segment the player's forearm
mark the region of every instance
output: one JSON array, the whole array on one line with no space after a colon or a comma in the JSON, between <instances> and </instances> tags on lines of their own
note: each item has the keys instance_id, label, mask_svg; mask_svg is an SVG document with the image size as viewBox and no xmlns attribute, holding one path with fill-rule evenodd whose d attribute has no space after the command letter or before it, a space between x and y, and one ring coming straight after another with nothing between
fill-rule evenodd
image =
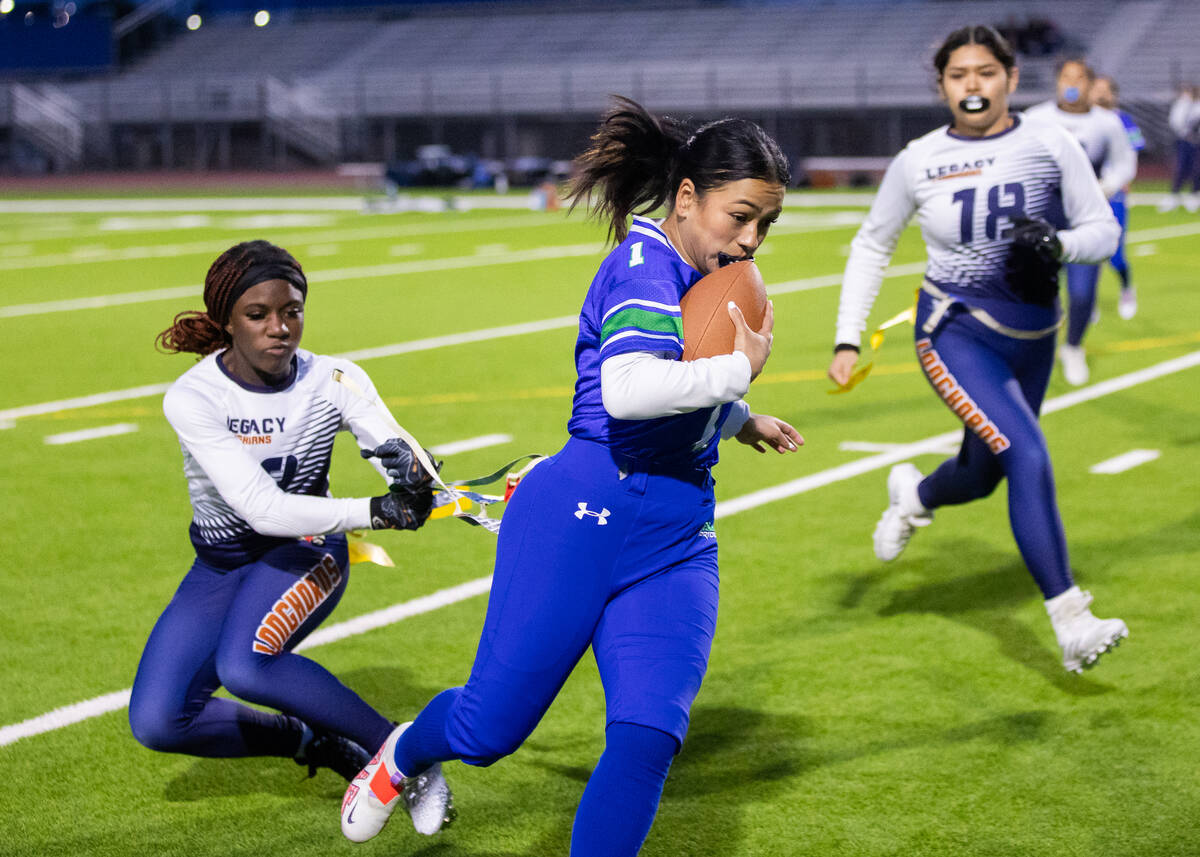
<instances>
[{"instance_id":1,"label":"player's forearm","mask_svg":"<svg viewBox=\"0 0 1200 857\"><path fill-rule=\"evenodd\" d=\"M255 531L263 535L281 537L299 537L371 528L370 498L335 498L288 494L275 488L273 494L264 490L239 502L231 504Z\"/></svg>"},{"instance_id":2,"label":"player's forearm","mask_svg":"<svg viewBox=\"0 0 1200 857\"><path fill-rule=\"evenodd\" d=\"M860 233L854 240L844 274L837 319L835 344L845 344L858 347L871 310L881 288L885 269L891 257L891 248L885 247Z\"/></svg>"},{"instance_id":3,"label":"player's forearm","mask_svg":"<svg viewBox=\"0 0 1200 857\"><path fill-rule=\"evenodd\" d=\"M647 352L634 352L609 357L601 365L601 390L603 403L609 414L618 419L648 419L685 413L734 401L746 395L751 379L751 367L748 358L742 352L691 361L669 360Z\"/></svg>"},{"instance_id":4,"label":"player's forearm","mask_svg":"<svg viewBox=\"0 0 1200 857\"><path fill-rule=\"evenodd\" d=\"M1109 214L1107 218L1099 219L1085 223L1071 229L1059 231L1057 235L1062 247L1062 261L1083 264L1099 264L1110 258L1116 251L1120 239L1121 229L1114 217Z\"/></svg>"}]
</instances>

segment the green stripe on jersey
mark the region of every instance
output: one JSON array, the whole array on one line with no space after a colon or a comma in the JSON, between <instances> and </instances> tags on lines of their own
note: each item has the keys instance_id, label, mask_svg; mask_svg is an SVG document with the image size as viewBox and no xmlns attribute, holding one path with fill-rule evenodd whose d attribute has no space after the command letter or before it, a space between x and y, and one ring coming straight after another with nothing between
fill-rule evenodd
<instances>
[{"instance_id":1,"label":"green stripe on jersey","mask_svg":"<svg viewBox=\"0 0 1200 857\"><path fill-rule=\"evenodd\" d=\"M635 328L646 332L671 334L682 340L682 322L680 317L631 305L615 313L604 322L601 334L602 343L614 333L624 328Z\"/></svg>"}]
</instances>

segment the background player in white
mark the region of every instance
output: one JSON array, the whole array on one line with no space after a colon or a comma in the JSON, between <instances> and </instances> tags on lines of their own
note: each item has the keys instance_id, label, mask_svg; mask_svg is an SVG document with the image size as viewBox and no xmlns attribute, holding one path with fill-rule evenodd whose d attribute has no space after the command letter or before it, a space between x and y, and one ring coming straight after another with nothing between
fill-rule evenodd
<instances>
[{"instance_id":1,"label":"background player in white","mask_svg":"<svg viewBox=\"0 0 1200 857\"><path fill-rule=\"evenodd\" d=\"M1180 88L1178 95L1172 104L1168 116L1168 124L1175 137L1175 163L1170 191L1159 204L1159 211L1168 212L1182 205L1192 214L1200 209L1200 88L1194 84L1186 84ZM1190 183L1192 189L1186 197L1180 196L1184 186Z\"/></svg>"},{"instance_id":2,"label":"background player in white","mask_svg":"<svg viewBox=\"0 0 1200 857\"><path fill-rule=\"evenodd\" d=\"M1116 252L1109 260L1121 283L1118 305L1118 313L1123 320L1133 319L1137 311L1137 297L1124 247L1128 221L1128 197L1129 189L1128 185L1108 200L1122 230L1121 238ZM1092 103L1116 113L1123 125L1136 157L1146 146L1144 135L1134 119L1129 113L1118 108L1119 87L1111 77L1100 75L1093 82L1090 95Z\"/></svg>"},{"instance_id":3,"label":"background player in white","mask_svg":"<svg viewBox=\"0 0 1200 857\"><path fill-rule=\"evenodd\" d=\"M1010 521L1021 555L1039 586L1068 671L1085 669L1129 632L1121 619L1098 620L1089 610L1091 596L1074 585L1057 505L1050 457L1037 418L1054 360L1054 337L1060 318L1057 294L1059 260L1098 263L1112 254L1120 231L1078 143L1059 126L1009 114L1008 99L1019 81L1012 47L991 27L975 26L951 32L934 58L939 89L954 121L910 142L890 164L868 215L852 243L841 292L831 379L845 385L852 373L866 321L901 232L915 214L927 246L928 262L915 318L916 350L927 379L965 426L961 451L925 478L910 462L893 467L888 480L889 505L874 531L875 554L885 562L899 556L916 528L931 524L934 508L982 499L1007 477Z\"/></svg>"},{"instance_id":4,"label":"background player in white","mask_svg":"<svg viewBox=\"0 0 1200 857\"><path fill-rule=\"evenodd\" d=\"M1060 64L1056 81L1057 99L1039 104L1026 111L1029 116L1058 123L1079 140L1098 178L1105 197L1109 201L1118 196L1133 179L1137 169L1137 158L1123 124L1114 112L1090 103L1090 89L1095 77L1094 72L1082 59L1069 59ZM1069 301L1067 336L1059 351L1065 379L1074 386L1088 382L1089 371L1083 346L1083 339L1093 314L1101 265L1067 262L1067 286Z\"/></svg>"},{"instance_id":5,"label":"background player in white","mask_svg":"<svg viewBox=\"0 0 1200 857\"><path fill-rule=\"evenodd\" d=\"M340 368L373 398L374 388L366 374L351 362L300 350L308 281L290 253L263 240L231 247L211 265L204 284L205 312L181 312L158 339L164 350L203 355L166 393L163 410L180 439L193 514L190 535L197 557L152 632L140 660L128 713L136 740L154 750L212 757L283 756L315 769L324 765L351 780L394 725L320 665L291 651L334 610L348 582L347 530L373 528L417 529L428 517L432 503L431 480L370 403L333 380L332 371ZM390 492L375 498L341 499L329 496L328 473L335 434L347 428L394 479ZM414 802L448 802L445 785L426 778L431 790L409 789ZM282 712L273 714L213 694L221 686L237 697Z\"/></svg>"}]
</instances>

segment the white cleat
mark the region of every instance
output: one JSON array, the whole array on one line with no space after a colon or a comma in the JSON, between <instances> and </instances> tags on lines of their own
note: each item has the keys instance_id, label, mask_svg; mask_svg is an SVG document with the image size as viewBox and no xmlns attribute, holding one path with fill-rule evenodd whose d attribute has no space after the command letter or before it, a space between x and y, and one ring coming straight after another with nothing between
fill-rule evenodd
<instances>
[{"instance_id":1,"label":"white cleat","mask_svg":"<svg viewBox=\"0 0 1200 857\"><path fill-rule=\"evenodd\" d=\"M1101 655L1117 647L1129 634L1126 624L1118 618L1100 619L1094 616L1088 608L1093 599L1090 593L1073 586L1065 592L1045 602L1046 608L1063 654L1063 665L1066 670L1077 674L1094 666Z\"/></svg>"},{"instance_id":2,"label":"white cleat","mask_svg":"<svg viewBox=\"0 0 1200 857\"><path fill-rule=\"evenodd\" d=\"M1189 194L1184 198L1183 205L1185 209L1188 213L1197 213L1200 209L1200 194L1194 192Z\"/></svg>"},{"instance_id":3,"label":"white cleat","mask_svg":"<svg viewBox=\"0 0 1200 857\"><path fill-rule=\"evenodd\" d=\"M1080 386L1088 382L1090 374L1086 359L1084 350L1082 346L1072 346L1065 343L1060 346L1059 356L1062 363L1063 375L1067 382L1073 386Z\"/></svg>"},{"instance_id":4,"label":"white cleat","mask_svg":"<svg viewBox=\"0 0 1200 857\"><path fill-rule=\"evenodd\" d=\"M1157 210L1162 213L1166 213L1171 211L1180 206L1181 202L1181 197L1177 194L1166 194L1159 202L1157 206Z\"/></svg>"},{"instance_id":5,"label":"white cleat","mask_svg":"<svg viewBox=\"0 0 1200 857\"><path fill-rule=\"evenodd\" d=\"M380 832L398 805L403 802L409 812L417 833L432 835L453 821L455 815L451 792L442 775L440 762L419 775L407 778L394 766L395 743L411 723L398 724L372 759L351 782L344 795L341 811L341 828L345 837L355 842L366 842Z\"/></svg>"},{"instance_id":6,"label":"white cleat","mask_svg":"<svg viewBox=\"0 0 1200 857\"><path fill-rule=\"evenodd\" d=\"M1130 320L1135 317L1138 309L1138 303L1136 289L1131 285L1120 290L1118 305L1118 313L1121 319L1126 320Z\"/></svg>"},{"instance_id":7,"label":"white cleat","mask_svg":"<svg viewBox=\"0 0 1200 857\"><path fill-rule=\"evenodd\" d=\"M902 553L916 528L928 526L932 521L933 513L922 506L918 497L917 487L924 477L912 463L905 462L894 466L891 470L887 481L889 505L878 522L873 535L875 555L882 561L892 561Z\"/></svg>"}]
</instances>

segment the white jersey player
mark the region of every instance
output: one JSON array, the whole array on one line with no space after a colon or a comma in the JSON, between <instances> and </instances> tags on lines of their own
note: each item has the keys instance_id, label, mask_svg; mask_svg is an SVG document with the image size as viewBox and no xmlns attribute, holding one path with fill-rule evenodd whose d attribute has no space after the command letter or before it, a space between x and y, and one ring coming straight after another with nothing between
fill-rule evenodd
<instances>
[{"instance_id":1,"label":"white jersey player","mask_svg":"<svg viewBox=\"0 0 1200 857\"><path fill-rule=\"evenodd\" d=\"M1056 100L1039 103L1025 112L1027 116L1048 120L1063 127L1079 140L1092 165L1107 200L1115 199L1133 179L1137 169L1137 156L1124 125L1116 112L1091 104L1090 89L1095 79L1094 71L1082 60L1072 59L1061 64L1058 71ZM1067 337L1060 352L1065 379L1074 386L1086 383L1090 374L1082 343L1094 312L1100 265L1071 263L1066 266L1069 304Z\"/></svg>"},{"instance_id":2,"label":"white jersey player","mask_svg":"<svg viewBox=\"0 0 1200 857\"><path fill-rule=\"evenodd\" d=\"M232 246L213 263L204 282L205 311L180 313L158 339L164 350L207 355L173 384L164 398L165 414L179 436L194 514L190 530L196 558L146 643L132 690L129 719L136 740L154 750L212 757L284 756L315 769L325 766L352 780L394 724L321 666L292 650L335 609L350 576L345 530L364 528L416 529L428 518L432 503L431 478L413 460L412 450L391 433L370 402L333 380L333 369L340 369L373 399L375 390L364 372L352 363L300 350L308 283L298 262L285 250L262 240ZM328 474L335 434L347 428L395 481L383 497L340 499L329 496ZM441 782L429 791L414 785L410 806L429 808L443 819L449 792ZM220 687L273 713L213 694Z\"/></svg>"},{"instance_id":3,"label":"white jersey player","mask_svg":"<svg viewBox=\"0 0 1200 857\"><path fill-rule=\"evenodd\" d=\"M1007 478L1010 520L1020 553L1041 591L1068 670L1083 670L1128 633L1121 619L1098 620L1089 610L1090 596L1074 584L1056 501L1051 461L1037 418L1053 364L1055 335L1061 317L1056 293L1060 261L1097 263L1111 256L1120 231L1080 144L1060 126L1008 113L1008 98L1019 79L1012 48L993 28L976 25L952 32L935 56L939 88L952 113L953 122L911 142L890 164L869 213L852 244L841 293L831 378L843 386L849 382L871 306L901 231L915 214L927 246L928 264L915 315L916 351L927 380L964 426L962 449L926 478L910 463L895 466L888 478L889 505L874 531L875 554L884 561L896 560L917 528L931 524L934 509L986 497Z\"/></svg>"}]
</instances>

